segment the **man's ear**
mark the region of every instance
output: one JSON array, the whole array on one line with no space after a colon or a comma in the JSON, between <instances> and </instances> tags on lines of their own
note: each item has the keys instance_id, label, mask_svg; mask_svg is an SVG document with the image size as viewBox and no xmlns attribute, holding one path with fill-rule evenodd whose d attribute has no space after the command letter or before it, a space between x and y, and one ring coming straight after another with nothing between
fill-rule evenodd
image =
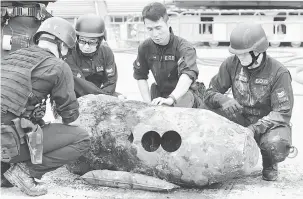
<instances>
[{"instance_id":1,"label":"man's ear","mask_svg":"<svg viewBox=\"0 0 303 199\"><path fill-rule=\"evenodd\" d=\"M166 23L169 25L167 26L171 26L171 19L169 17Z\"/></svg>"}]
</instances>

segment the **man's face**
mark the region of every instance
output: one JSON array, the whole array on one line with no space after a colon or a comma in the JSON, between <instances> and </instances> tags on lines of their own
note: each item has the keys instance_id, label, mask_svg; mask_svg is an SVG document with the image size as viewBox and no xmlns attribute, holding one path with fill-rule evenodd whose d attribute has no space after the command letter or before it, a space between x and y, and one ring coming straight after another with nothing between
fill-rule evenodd
<instances>
[{"instance_id":1,"label":"man's face","mask_svg":"<svg viewBox=\"0 0 303 199\"><path fill-rule=\"evenodd\" d=\"M99 41L98 38L91 37L87 37L79 36L78 42L79 46L79 49L84 53L92 53L96 51L97 50L98 42Z\"/></svg>"},{"instance_id":2,"label":"man's face","mask_svg":"<svg viewBox=\"0 0 303 199\"><path fill-rule=\"evenodd\" d=\"M238 54L236 54L236 55L240 61L242 66L249 66L247 65L251 64L252 60L252 58L250 54L251 53L246 52L248 53Z\"/></svg>"},{"instance_id":3,"label":"man's face","mask_svg":"<svg viewBox=\"0 0 303 199\"><path fill-rule=\"evenodd\" d=\"M144 19L145 25L146 28L149 35L153 41L157 44L161 45L165 45L168 43L169 39L170 32L169 31L169 27L167 23L167 22L164 21L163 17L162 17L157 21L156 22L148 19Z\"/></svg>"}]
</instances>

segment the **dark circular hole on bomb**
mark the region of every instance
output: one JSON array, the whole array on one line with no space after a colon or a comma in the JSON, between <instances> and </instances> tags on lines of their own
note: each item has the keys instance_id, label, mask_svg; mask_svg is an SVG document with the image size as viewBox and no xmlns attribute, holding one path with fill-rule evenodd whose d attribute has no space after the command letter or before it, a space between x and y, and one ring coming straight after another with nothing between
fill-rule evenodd
<instances>
[{"instance_id":1,"label":"dark circular hole on bomb","mask_svg":"<svg viewBox=\"0 0 303 199\"><path fill-rule=\"evenodd\" d=\"M157 150L160 146L161 142L161 138L159 134L157 132L153 131L149 131L145 133L142 138L141 143L144 149L149 152L153 152Z\"/></svg>"},{"instance_id":2,"label":"dark circular hole on bomb","mask_svg":"<svg viewBox=\"0 0 303 199\"><path fill-rule=\"evenodd\" d=\"M175 131L168 131L164 133L161 140L161 145L164 150L168 152L173 152L179 149L181 145L182 141L181 136Z\"/></svg>"}]
</instances>

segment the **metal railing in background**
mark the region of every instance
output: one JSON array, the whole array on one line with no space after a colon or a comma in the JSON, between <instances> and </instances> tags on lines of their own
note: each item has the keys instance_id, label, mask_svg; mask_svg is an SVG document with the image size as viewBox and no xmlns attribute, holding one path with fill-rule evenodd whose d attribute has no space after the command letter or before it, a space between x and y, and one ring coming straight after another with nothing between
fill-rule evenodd
<instances>
[{"instance_id":1,"label":"metal railing in background","mask_svg":"<svg viewBox=\"0 0 303 199\"><path fill-rule=\"evenodd\" d=\"M229 42L229 36L234 27L239 23L249 21L262 24L265 31L272 46L277 47L279 46L281 42L290 42L293 47L299 47L303 41L303 10L215 10L203 10L201 11L195 10L193 11L173 12L169 12L170 19L169 22L175 34L184 38L194 43L204 42L208 43L212 47L216 46L221 42ZM142 20L141 13L130 13L122 15L109 14L105 17L110 39L114 39L118 42L138 43L144 40L148 37L145 31L144 24Z\"/></svg>"}]
</instances>

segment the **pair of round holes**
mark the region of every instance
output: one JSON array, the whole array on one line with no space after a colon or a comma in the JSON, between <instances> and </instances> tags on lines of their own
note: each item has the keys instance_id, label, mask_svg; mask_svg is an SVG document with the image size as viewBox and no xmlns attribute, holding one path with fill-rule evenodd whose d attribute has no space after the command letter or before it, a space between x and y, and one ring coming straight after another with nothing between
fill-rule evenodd
<instances>
[{"instance_id":1,"label":"pair of round holes","mask_svg":"<svg viewBox=\"0 0 303 199\"><path fill-rule=\"evenodd\" d=\"M160 146L161 145L164 150L168 152L173 152L179 149L180 147L182 142L181 137L176 131L168 131L163 134L162 137L155 131L147 131L143 136L141 140L142 147L147 151L149 152L153 152L157 150Z\"/></svg>"}]
</instances>

